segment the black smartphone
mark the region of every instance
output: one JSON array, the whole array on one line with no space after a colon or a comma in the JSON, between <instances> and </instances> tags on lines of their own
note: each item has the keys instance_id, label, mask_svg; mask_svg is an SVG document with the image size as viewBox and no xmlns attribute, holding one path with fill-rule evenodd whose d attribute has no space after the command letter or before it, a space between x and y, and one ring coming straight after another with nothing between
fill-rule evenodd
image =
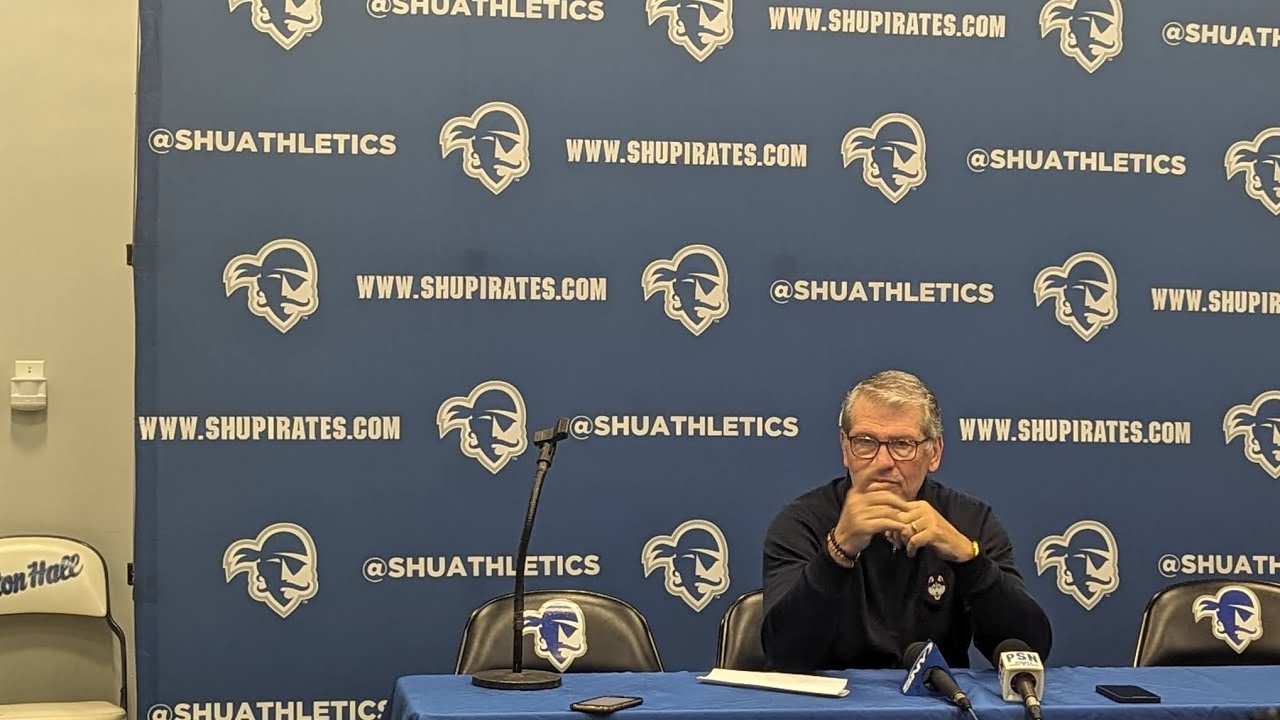
<instances>
[{"instance_id":1,"label":"black smartphone","mask_svg":"<svg viewBox=\"0 0 1280 720\"><path fill-rule=\"evenodd\" d=\"M571 710L594 714L608 714L622 709L636 706L642 704L642 698L625 696L600 696L591 699L575 702L570 705Z\"/></svg>"},{"instance_id":2,"label":"black smartphone","mask_svg":"<svg viewBox=\"0 0 1280 720\"><path fill-rule=\"evenodd\" d=\"M1159 703L1162 699L1157 695L1139 686L1133 685L1096 685L1095 690L1104 696L1116 702L1123 703Z\"/></svg>"}]
</instances>

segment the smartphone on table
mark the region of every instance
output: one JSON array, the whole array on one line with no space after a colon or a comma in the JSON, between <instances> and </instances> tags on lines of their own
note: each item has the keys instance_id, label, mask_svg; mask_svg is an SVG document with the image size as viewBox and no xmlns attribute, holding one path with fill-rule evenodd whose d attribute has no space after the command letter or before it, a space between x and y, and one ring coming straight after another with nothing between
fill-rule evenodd
<instances>
[{"instance_id":1,"label":"smartphone on table","mask_svg":"<svg viewBox=\"0 0 1280 720\"><path fill-rule=\"evenodd\" d=\"M600 696L593 698L572 703L570 710L594 714L609 714L619 710L639 705L643 702L641 697L621 696Z\"/></svg>"},{"instance_id":2,"label":"smartphone on table","mask_svg":"<svg viewBox=\"0 0 1280 720\"><path fill-rule=\"evenodd\" d=\"M1098 693L1116 702L1123 703L1159 703L1162 699L1157 695L1139 686L1133 685L1098 685L1094 688Z\"/></svg>"}]
</instances>

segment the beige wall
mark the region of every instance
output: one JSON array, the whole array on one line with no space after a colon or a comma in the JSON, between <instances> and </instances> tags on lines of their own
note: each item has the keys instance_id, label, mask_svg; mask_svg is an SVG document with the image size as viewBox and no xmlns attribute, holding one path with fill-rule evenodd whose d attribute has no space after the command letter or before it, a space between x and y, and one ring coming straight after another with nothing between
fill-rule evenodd
<instances>
[{"instance_id":1,"label":"beige wall","mask_svg":"<svg viewBox=\"0 0 1280 720\"><path fill-rule=\"evenodd\" d=\"M111 575L113 612L127 632L132 656L132 602L124 571L132 556L133 490L133 317L131 269L124 264L124 245L131 241L138 0L4 0L0 2L0 249L0 368L6 400L14 359L44 359L49 383L49 410L36 414L0 409L0 535L45 532L82 537L105 554ZM0 619L0 703L64 696L74 699L112 699L111 656L96 623L63 629L53 622Z\"/></svg>"}]
</instances>

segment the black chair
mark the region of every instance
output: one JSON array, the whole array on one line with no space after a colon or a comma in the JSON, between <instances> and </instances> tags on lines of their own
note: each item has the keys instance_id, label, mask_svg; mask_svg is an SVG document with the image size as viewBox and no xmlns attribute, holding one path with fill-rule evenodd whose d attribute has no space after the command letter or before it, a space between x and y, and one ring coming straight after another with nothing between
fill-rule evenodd
<instances>
[{"instance_id":1,"label":"black chair","mask_svg":"<svg viewBox=\"0 0 1280 720\"><path fill-rule=\"evenodd\" d=\"M523 664L525 668L561 672L659 672L663 670L657 648L645 619L634 607L622 600L603 594L579 590L540 590L526 593L524 607L527 620L523 634ZM514 605L513 594L506 594L488 601L474 611L465 626L454 673L470 675L482 670L510 669L512 659L512 624ZM554 648L546 640L568 639L564 647Z\"/></svg>"},{"instance_id":2,"label":"black chair","mask_svg":"<svg viewBox=\"0 0 1280 720\"><path fill-rule=\"evenodd\" d=\"M1280 664L1280 629L1262 632L1263 628L1280 622L1280 585L1268 582L1227 578L1212 578L1174 584L1157 592L1148 603L1143 614L1134 661L1134 667L1170 666L1271 665Z\"/></svg>"},{"instance_id":3,"label":"black chair","mask_svg":"<svg viewBox=\"0 0 1280 720\"><path fill-rule=\"evenodd\" d=\"M718 634L716 667L738 670L763 671L766 667L766 658L761 640L761 631L763 616L763 590L754 590L739 597L727 609L720 623Z\"/></svg>"}]
</instances>

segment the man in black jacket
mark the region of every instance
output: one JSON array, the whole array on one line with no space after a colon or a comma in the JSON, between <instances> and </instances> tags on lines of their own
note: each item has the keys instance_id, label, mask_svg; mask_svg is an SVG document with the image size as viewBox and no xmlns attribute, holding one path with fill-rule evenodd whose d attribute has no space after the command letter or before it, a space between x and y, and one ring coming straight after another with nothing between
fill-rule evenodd
<instances>
[{"instance_id":1,"label":"man in black jacket","mask_svg":"<svg viewBox=\"0 0 1280 720\"><path fill-rule=\"evenodd\" d=\"M764 611L762 641L770 669L798 672L827 669L899 667L903 650L915 641L933 640L952 667L968 667L970 641L989 660L1000 641L1021 639L1046 660L1051 646L1051 627L1045 612L1030 595L1015 565L1011 540L988 504L944 486L928 475L939 468L943 449L940 414L936 397L915 375L891 370L877 373L858 384L846 397L840 413L840 439L846 474L797 498L781 510L769 527L764 546Z\"/></svg>"}]
</instances>

